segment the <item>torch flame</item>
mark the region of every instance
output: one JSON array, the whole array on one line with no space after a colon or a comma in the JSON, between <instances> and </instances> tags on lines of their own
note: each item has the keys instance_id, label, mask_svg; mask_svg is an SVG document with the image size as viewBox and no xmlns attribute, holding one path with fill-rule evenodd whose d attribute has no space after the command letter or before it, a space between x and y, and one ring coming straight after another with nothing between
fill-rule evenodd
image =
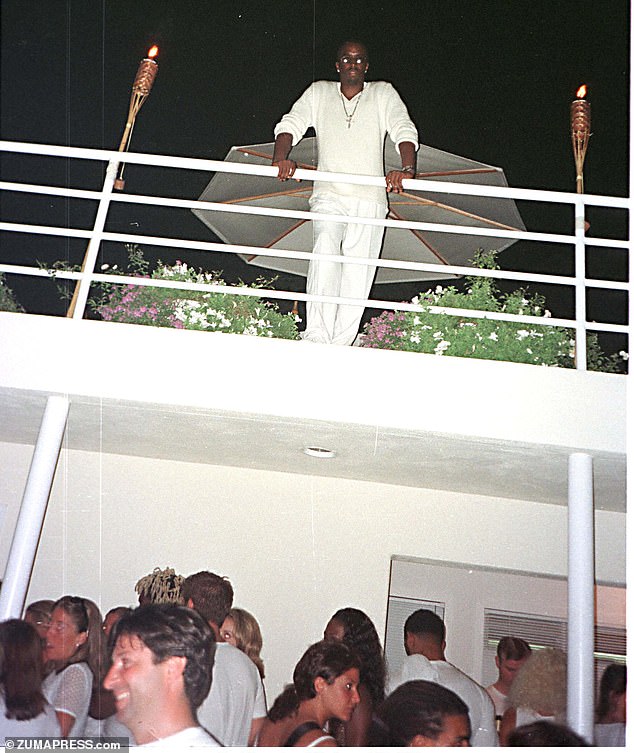
<instances>
[{"instance_id":1,"label":"torch flame","mask_svg":"<svg viewBox=\"0 0 634 753\"><path fill-rule=\"evenodd\" d=\"M587 92L587 86L584 84L579 87L576 93L577 98L583 99L586 96Z\"/></svg>"},{"instance_id":2,"label":"torch flame","mask_svg":"<svg viewBox=\"0 0 634 753\"><path fill-rule=\"evenodd\" d=\"M151 59L155 58L158 54L159 50L158 46L154 45L148 50L147 57Z\"/></svg>"}]
</instances>

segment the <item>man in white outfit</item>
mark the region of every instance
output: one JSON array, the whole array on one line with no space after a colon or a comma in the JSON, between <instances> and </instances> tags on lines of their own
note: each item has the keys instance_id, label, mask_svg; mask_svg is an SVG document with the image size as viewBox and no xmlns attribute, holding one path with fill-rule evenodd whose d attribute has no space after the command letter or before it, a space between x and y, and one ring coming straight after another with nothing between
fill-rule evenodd
<instances>
[{"instance_id":1,"label":"man in white outfit","mask_svg":"<svg viewBox=\"0 0 634 753\"><path fill-rule=\"evenodd\" d=\"M129 729L139 747L154 747L173 751L192 746L220 747L218 741L198 724L195 712L209 691L214 657L214 640L212 632L201 617L193 611L173 604L153 604L141 607L122 618L113 628L112 665L104 680L104 687L113 692L117 713L117 719Z\"/></svg>"},{"instance_id":2,"label":"man in white outfit","mask_svg":"<svg viewBox=\"0 0 634 753\"><path fill-rule=\"evenodd\" d=\"M472 746L488 747L498 745L493 704L485 689L445 659L445 625L441 618L430 610L420 609L409 616L404 625L405 648L407 655L400 676L390 684L390 692L400 685L410 680L421 679L435 682L453 691L468 706L472 732L471 741Z\"/></svg>"},{"instance_id":3,"label":"man in white outfit","mask_svg":"<svg viewBox=\"0 0 634 753\"><path fill-rule=\"evenodd\" d=\"M315 129L318 148L318 169L322 171L377 176L384 176L384 141L388 134L401 157L402 169L390 171L385 178L387 191L402 193L402 179L415 177L418 134L399 95L391 84L382 81L365 82L369 64L367 48L361 42L347 41L339 48L335 67L341 81L317 81L308 88L276 126L273 165L278 166L278 178L284 182L294 175L297 165L289 156L292 146L298 143L310 126ZM314 182L310 206L313 212L384 220L387 213L387 199L384 187L322 182ZM314 254L376 259L380 254L384 230L383 226L320 220L314 222ZM307 293L367 300L377 267L359 264L333 263L313 259L308 268ZM365 306L310 302L307 306L307 325L302 339L314 342L351 345L356 337Z\"/></svg>"},{"instance_id":4,"label":"man in white outfit","mask_svg":"<svg viewBox=\"0 0 634 753\"><path fill-rule=\"evenodd\" d=\"M221 641L220 629L233 603L233 589L228 579L207 571L202 571L186 578L181 587L181 595L186 605L199 613L209 625L217 640L211 691L198 710L199 723L226 747L245 747L254 743L266 716L266 702L262 682L256 666L246 654L230 644Z\"/></svg>"}]
</instances>

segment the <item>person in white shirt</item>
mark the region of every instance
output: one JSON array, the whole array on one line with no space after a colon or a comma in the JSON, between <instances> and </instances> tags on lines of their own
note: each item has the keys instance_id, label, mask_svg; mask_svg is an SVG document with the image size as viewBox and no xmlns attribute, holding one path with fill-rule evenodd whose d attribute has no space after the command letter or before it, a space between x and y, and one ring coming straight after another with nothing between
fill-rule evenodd
<instances>
[{"instance_id":1,"label":"person in white shirt","mask_svg":"<svg viewBox=\"0 0 634 753\"><path fill-rule=\"evenodd\" d=\"M406 657L401 674L390 686L391 691L405 682L418 679L434 682L453 691L468 706L471 729L471 742L472 746L487 747L498 745L493 703L483 687L447 661L445 657L446 642L445 638L446 632L444 623L440 617L430 610L418 609L406 619L404 628Z\"/></svg>"},{"instance_id":2,"label":"person in white shirt","mask_svg":"<svg viewBox=\"0 0 634 753\"><path fill-rule=\"evenodd\" d=\"M600 747L620 747L625 746L627 670L625 665L613 663L607 666L601 678L595 725L595 744Z\"/></svg>"},{"instance_id":3,"label":"person in white shirt","mask_svg":"<svg viewBox=\"0 0 634 753\"><path fill-rule=\"evenodd\" d=\"M104 655L101 639L101 616L97 607L89 599L68 595L59 599L54 605L45 640L44 656L49 672L43 683L43 692L57 714L62 737L82 737L85 732L93 692L100 681Z\"/></svg>"},{"instance_id":4,"label":"person in white shirt","mask_svg":"<svg viewBox=\"0 0 634 753\"><path fill-rule=\"evenodd\" d=\"M385 178L387 191L402 193L402 179L415 177L418 134L403 102L392 85L383 81L365 82L370 60L365 45L356 41L347 41L339 47L335 66L340 81L317 81L310 86L276 125L273 164L278 167L278 178L284 182L294 175L297 165L289 156L293 145L298 143L310 126L315 129L319 155L318 169L322 171L377 176L384 176L384 144L387 134L394 143L402 163L402 170L391 170ZM381 187L322 181L314 183L310 206L312 212L383 220L387 213L386 190ZM319 220L314 222L314 253L361 258L377 259L380 253L384 230L383 226ZM377 267L358 264L332 263L313 259L308 268L307 293L367 300ZM314 342L350 345L356 338L364 306L309 302L307 306L307 326L302 339Z\"/></svg>"},{"instance_id":5,"label":"person in white shirt","mask_svg":"<svg viewBox=\"0 0 634 753\"><path fill-rule=\"evenodd\" d=\"M0 655L2 659L2 666L0 674L0 746L5 746L5 737L60 737L60 727L55 710L47 701L42 690L43 667L42 662L41 639L35 627L23 620L11 619L0 623Z\"/></svg>"},{"instance_id":6,"label":"person in white shirt","mask_svg":"<svg viewBox=\"0 0 634 753\"><path fill-rule=\"evenodd\" d=\"M253 744L266 716L266 704L263 686L257 667L247 655L231 644L222 642L220 629L232 606L233 590L228 579L207 571L202 571L185 578L181 588L181 594L185 604L199 613L211 628L217 641L214 669L214 678L210 693L199 709L198 716L202 725L226 747L242 747Z\"/></svg>"},{"instance_id":7,"label":"person in white shirt","mask_svg":"<svg viewBox=\"0 0 634 753\"><path fill-rule=\"evenodd\" d=\"M519 670L531 654L531 647L525 640L511 636L505 636L498 643L495 661L498 672L498 680L485 689L494 703L496 719L499 722L509 706L508 695L513 681Z\"/></svg>"},{"instance_id":8,"label":"person in white shirt","mask_svg":"<svg viewBox=\"0 0 634 753\"><path fill-rule=\"evenodd\" d=\"M220 743L197 723L196 711L208 693L211 685L215 643L213 633L203 619L194 611L181 606L170 604L151 604L137 609L120 619L113 629L112 664L103 685L114 693L118 720L132 732L137 745L175 750L184 745L220 747Z\"/></svg>"}]
</instances>

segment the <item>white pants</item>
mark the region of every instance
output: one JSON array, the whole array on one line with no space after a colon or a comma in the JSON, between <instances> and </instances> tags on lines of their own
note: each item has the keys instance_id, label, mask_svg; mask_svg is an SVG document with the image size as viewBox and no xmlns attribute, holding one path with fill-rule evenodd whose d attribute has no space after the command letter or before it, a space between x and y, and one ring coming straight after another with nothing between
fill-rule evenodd
<instances>
[{"instance_id":1,"label":"white pants","mask_svg":"<svg viewBox=\"0 0 634 753\"><path fill-rule=\"evenodd\" d=\"M376 259L380 254L384 230L383 226L365 225L353 223L320 221L313 221L314 240L313 253ZM311 260L308 273L307 288L309 294L367 299L376 271L376 267L357 264L331 263L319 260ZM307 326L302 338L314 342L347 345L351 345L357 334L365 306L307 302ZM313 212L373 218L385 218L387 212L385 204L334 194L322 195L311 199L310 205Z\"/></svg>"}]
</instances>

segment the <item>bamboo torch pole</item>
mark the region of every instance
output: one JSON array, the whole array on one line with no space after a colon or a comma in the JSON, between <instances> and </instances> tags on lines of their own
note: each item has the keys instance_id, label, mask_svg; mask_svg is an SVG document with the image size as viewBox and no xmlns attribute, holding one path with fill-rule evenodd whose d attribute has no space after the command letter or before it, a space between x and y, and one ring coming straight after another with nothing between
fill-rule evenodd
<instances>
[{"instance_id":1,"label":"bamboo torch pole","mask_svg":"<svg viewBox=\"0 0 634 753\"><path fill-rule=\"evenodd\" d=\"M135 121L141 107L149 95L158 71L158 64L155 59L158 53L158 47L153 45L148 52L147 57L140 62L132 87L127 119L118 151L123 152L128 150ZM89 241L81 267L82 273L90 264L94 265L100 243L100 236L104 228L112 189L123 190L125 183L123 176L124 164L115 161L108 164L100 202L94 226L94 235ZM66 315L69 319L74 317L80 295L81 285L79 280L75 285L74 293ZM84 305L87 298L87 290L82 297Z\"/></svg>"},{"instance_id":2,"label":"bamboo torch pole","mask_svg":"<svg viewBox=\"0 0 634 753\"><path fill-rule=\"evenodd\" d=\"M576 171L576 183L577 193L584 193L584 184L583 169L589 140L591 133L591 109L590 104L585 98L587 91L587 87L583 84L578 90L576 94L577 98L571 104L570 112L571 120L571 132Z\"/></svg>"}]
</instances>

